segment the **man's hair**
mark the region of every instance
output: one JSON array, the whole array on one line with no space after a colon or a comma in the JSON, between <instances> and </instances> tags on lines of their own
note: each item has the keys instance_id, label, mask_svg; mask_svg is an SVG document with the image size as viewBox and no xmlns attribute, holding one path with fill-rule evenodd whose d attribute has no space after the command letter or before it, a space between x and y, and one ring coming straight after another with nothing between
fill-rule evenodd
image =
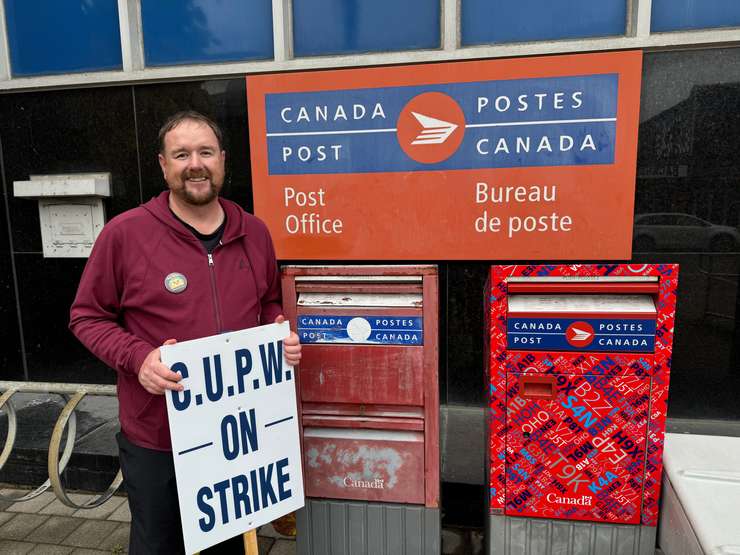
<instances>
[{"instance_id":1,"label":"man's hair","mask_svg":"<svg viewBox=\"0 0 740 555\"><path fill-rule=\"evenodd\" d=\"M158 134L159 148L160 153L164 153L165 149L165 135L169 132L185 121L195 121L207 125L214 133L217 139L220 150L223 150L223 134L219 126L212 120L206 116L198 112L191 110L187 110L178 112L168 118L160 129Z\"/></svg>"}]
</instances>

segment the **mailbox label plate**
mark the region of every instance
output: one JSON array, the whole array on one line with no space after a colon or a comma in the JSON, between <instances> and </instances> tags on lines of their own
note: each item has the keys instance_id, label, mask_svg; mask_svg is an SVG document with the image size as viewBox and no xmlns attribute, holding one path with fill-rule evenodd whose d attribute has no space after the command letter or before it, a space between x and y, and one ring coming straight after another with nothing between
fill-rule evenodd
<instances>
[{"instance_id":1,"label":"mailbox label plate","mask_svg":"<svg viewBox=\"0 0 740 555\"><path fill-rule=\"evenodd\" d=\"M299 315L297 322L297 332L302 343L340 343L363 344L404 345L423 345L423 318L418 317L391 315L372 315L350 314L339 315L317 314Z\"/></svg>"},{"instance_id":2,"label":"mailbox label plate","mask_svg":"<svg viewBox=\"0 0 740 555\"><path fill-rule=\"evenodd\" d=\"M509 316L507 323L507 348L512 349L567 351L646 352L654 352L656 325L655 319L632 319L578 318L519 317Z\"/></svg>"}]
</instances>

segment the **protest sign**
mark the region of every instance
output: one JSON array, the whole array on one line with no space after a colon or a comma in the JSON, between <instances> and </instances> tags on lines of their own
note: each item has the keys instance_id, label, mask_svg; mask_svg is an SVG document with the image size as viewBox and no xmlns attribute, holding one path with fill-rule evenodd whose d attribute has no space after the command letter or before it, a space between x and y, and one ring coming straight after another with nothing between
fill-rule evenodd
<instances>
[{"instance_id":1,"label":"protest sign","mask_svg":"<svg viewBox=\"0 0 740 555\"><path fill-rule=\"evenodd\" d=\"M166 397L184 540L187 553L193 553L271 521L304 505L294 374L294 370L284 362L282 340L289 335L289 324L284 322L161 347L161 358L173 371L182 373L183 392L168 391Z\"/></svg>"}]
</instances>

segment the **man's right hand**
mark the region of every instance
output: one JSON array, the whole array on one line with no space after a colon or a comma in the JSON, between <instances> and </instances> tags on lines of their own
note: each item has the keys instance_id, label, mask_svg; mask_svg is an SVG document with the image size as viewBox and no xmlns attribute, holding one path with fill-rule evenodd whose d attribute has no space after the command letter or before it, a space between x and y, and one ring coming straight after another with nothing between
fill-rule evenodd
<instances>
[{"instance_id":1,"label":"man's right hand","mask_svg":"<svg viewBox=\"0 0 740 555\"><path fill-rule=\"evenodd\" d=\"M184 387L178 383L182 378L181 374L171 371L166 365L161 362L160 349L156 348L150 352L144 360L138 374L138 379L145 390L152 394L163 395L166 389L178 391L182 391ZM177 343L175 339L170 339L164 342L164 345L169 345Z\"/></svg>"}]
</instances>

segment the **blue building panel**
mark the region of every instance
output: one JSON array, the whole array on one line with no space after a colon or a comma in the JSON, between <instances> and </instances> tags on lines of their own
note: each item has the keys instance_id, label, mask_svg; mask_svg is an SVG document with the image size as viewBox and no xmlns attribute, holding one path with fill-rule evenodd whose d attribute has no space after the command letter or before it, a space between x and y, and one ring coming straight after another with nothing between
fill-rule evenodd
<instances>
[{"instance_id":1,"label":"blue building panel","mask_svg":"<svg viewBox=\"0 0 740 555\"><path fill-rule=\"evenodd\" d=\"M119 20L116 0L4 0L12 75L19 77L39 75L122 69Z\"/></svg>"},{"instance_id":2,"label":"blue building panel","mask_svg":"<svg viewBox=\"0 0 740 555\"><path fill-rule=\"evenodd\" d=\"M141 7L145 58L146 66L154 66L236 61L256 59L268 59L273 57L272 4L270 0L141 0Z\"/></svg>"},{"instance_id":3,"label":"blue building panel","mask_svg":"<svg viewBox=\"0 0 740 555\"><path fill-rule=\"evenodd\" d=\"M736 0L652 0L651 32L660 32L720 27L731 27L740 26L740 3Z\"/></svg>"},{"instance_id":4,"label":"blue building panel","mask_svg":"<svg viewBox=\"0 0 740 555\"><path fill-rule=\"evenodd\" d=\"M556 2L549 0L518 0L514 2L507 0L462 0L461 11L462 45L467 45L581 38L586 37L624 35L626 27L626 0L560 0Z\"/></svg>"},{"instance_id":5,"label":"blue building panel","mask_svg":"<svg viewBox=\"0 0 740 555\"><path fill-rule=\"evenodd\" d=\"M302 56L438 48L440 44L440 0L405 0L401 2L393 0L293 0L294 51L296 56Z\"/></svg>"}]
</instances>

